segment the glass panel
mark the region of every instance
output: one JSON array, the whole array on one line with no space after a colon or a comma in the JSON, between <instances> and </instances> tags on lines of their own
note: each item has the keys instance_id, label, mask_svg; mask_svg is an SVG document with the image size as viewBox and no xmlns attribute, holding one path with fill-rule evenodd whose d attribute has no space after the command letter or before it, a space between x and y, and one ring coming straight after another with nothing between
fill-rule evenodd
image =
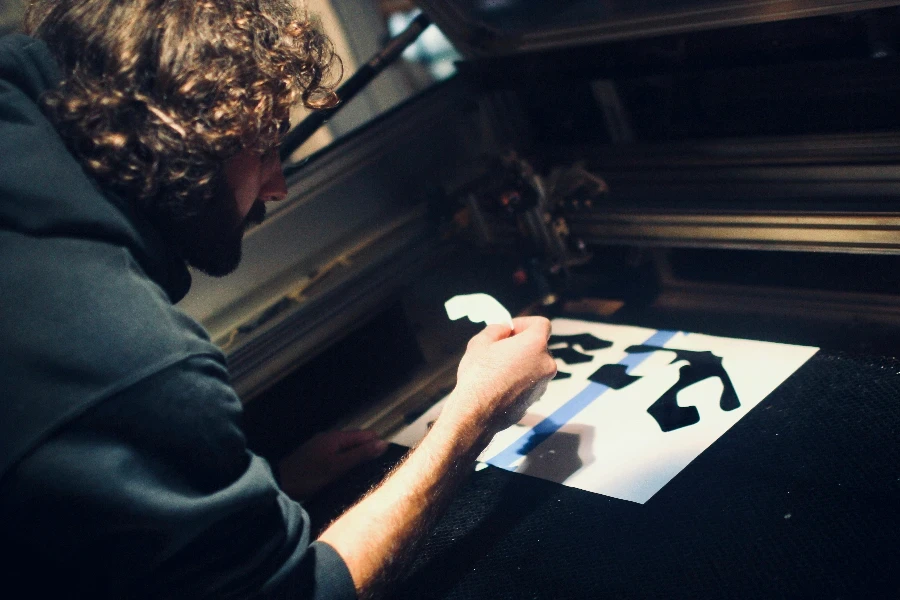
<instances>
[{"instance_id":1,"label":"glass panel","mask_svg":"<svg viewBox=\"0 0 900 600\"><path fill-rule=\"evenodd\" d=\"M455 74L454 62L461 58L450 42L436 26L432 25L426 29L395 63L388 67L348 103L306 144L292 154L291 161L296 161L320 149L334 140L356 129L434 84ZM324 31L332 39L344 65L344 81L382 49L390 39L404 30L419 12L411 1L361 0L312 0L308 2L309 12L320 19ZM301 108L297 110L292 120L295 125L308 113Z\"/></svg>"},{"instance_id":2,"label":"glass panel","mask_svg":"<svg viewBox=\"0 0 900 600\"><path fill-rule=\"evenodd\" d=\"M434 81L444 80L456 73L455 62L462 58L447 37L436 27L432 25L423 32L417 41L408 48L402 55L402 59L407 62L406 68L413 69L421 66L426 68L431 77L431 81L424 81L425 85ZM405 29L419 13L419 11L398 11L387 15L387 26L392 37L397 35Z\"/></svg>"}]
</instances>

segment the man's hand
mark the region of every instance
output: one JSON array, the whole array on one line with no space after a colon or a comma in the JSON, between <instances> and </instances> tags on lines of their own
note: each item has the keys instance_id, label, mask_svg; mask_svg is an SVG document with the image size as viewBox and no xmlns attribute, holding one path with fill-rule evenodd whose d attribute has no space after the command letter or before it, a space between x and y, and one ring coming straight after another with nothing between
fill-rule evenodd
<instances>
[{"instance_id":1,"label":"man's hand","mask_svg":"<svg viewBox=\"0 0 900 600\"><path fill-rule=\"evenodd\" d=\"M497 431L517 421L526 408L541 394L556 371L556 363L549 354L547 346L551 325L544 317L515 318L513 332L502 326L489 326L471 340L459 367L457 384L441 414L421 443L383 483L330 525L319 539L336 549L348 567L360 598L376 598L409 560L414 547L450 500L453 492L470 472L476 458Z\"/></svg>"},{"instance_id":2,"label":"man's hand","mask_svg":"<svg viewBox=\"0 0 900 600\"><path fill-rule=\"evenodd\" d=\"M550 331L550 321L541 317L522 317L513 320L514 330L502 325L491 325L471 339L458 368L457 385L440 417L449 425L470 430L475 427L483 431L489 440L496 432L518 422L532 403L543 395L548 383L556 373L557 367L547 348Z\"/></svg>"},{"instance_id":3,"label":"man's hand","mask_svg":"<svg viewBox=\"0 0 900 600\"><path fill-rule=\"evenodd\" d=\"M381 455L388 449L388 443L380 440L374 432L358 430L352 431L331 431L318 433L279 462L278 466L282 490L296 500L306 499L356 466Z\"/></svg>"}]
</instances>

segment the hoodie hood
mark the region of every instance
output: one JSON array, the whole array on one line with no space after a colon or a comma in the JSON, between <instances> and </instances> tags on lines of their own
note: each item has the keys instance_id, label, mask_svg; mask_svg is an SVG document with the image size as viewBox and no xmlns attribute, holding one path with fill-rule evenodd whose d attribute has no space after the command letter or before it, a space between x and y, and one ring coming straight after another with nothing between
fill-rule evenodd
<instances>
[{"instance_id":1,"label":"hoodie hood","mask_svg":"<svg viewBox=\"0 0 900 600\"><path fill-rule=\"evenodd\" d=\"M195 355L210 356L224 365L224 359L200 326L172 304L185 294L191 281L184 263L167 245L147 220L115 196L103 192L73 158L39 108L39 97L59 81L59 72L45 44L25 36L0 37L0 324L0 480L27 453L85 411L119 396L136 383Z\"/></svg>"},{"instance_id":2,"label":"hoodie hood","mask_svg":"<svg viewBox=\"0 0 900 600\"><path fill-rule=\"evenodd\" d=\"M52 125L44 116L39 105L40 97L59 83L61 74L48 48L41 41L19 34L0 37L0 177L0 228L32 236L68 237L94 240L127 247L147 274L166 291L172 302L177 302L188 292L190 276L184 263L173 249L166 244L155 228L124 201L111 194L103 192L84 171L68 150Z\"/></svg>"}]
</instances>

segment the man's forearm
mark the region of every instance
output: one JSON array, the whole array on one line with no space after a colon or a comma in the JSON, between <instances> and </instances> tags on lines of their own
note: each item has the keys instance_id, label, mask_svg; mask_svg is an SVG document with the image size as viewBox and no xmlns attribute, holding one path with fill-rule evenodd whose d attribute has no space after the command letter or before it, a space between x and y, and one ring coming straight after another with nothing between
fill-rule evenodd
<instances>
[{"instance_id":1,"label":"man's forearm","mask_svg":"<svg viewBox=\"0 0 900 600\"><path fill-rule=\"evenodd\" d=\"M424 440L384 482L328 527L319 539L335 548L347 564L360 598L375 598L387 582L398 574L418 539L422 538L428 528L438 517L488 441L475 432L443 423L439 419Z\"/></svg>"},{"instance_id":2,"label":"man's forearm","mask_svg":"<svg viewBox=\"0 0 900 600\"><path fill-rule=\"evenodd\" d=\"M440 416L418 448L377 488L333 523L319 538L339 553L348 567L359 596L366 599L376 596L386 582L400 572L415 544L448 503L450 498L494 433L507 425L540 395L556 372L556 363L547 350L551 322L541 317L514 318L512 330L506 326L490 325L470 340L457 372L457 386L447 399Z\"/></svg>"}]
</instances>

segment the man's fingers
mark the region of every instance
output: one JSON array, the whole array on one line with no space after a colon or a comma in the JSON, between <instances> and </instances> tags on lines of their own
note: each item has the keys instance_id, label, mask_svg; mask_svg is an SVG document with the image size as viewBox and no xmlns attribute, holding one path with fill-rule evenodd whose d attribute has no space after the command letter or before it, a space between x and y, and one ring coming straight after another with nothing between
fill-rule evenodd
<instances>
[{"instance_id":1,"label":"man's fingers","mask_svg":"<svg viewBox=\"0 0 900 600\"><path fill-rule=\"evenodd\" d=\"M343 452L349 449L378 440L378 436L375 432L366 430L349 430L343 431L328 432L332 436L332 440L334 444L335 451L339 452Z\"/></svg>"},{"instance_id":2,"label":"man's fingers","mask_svg":"<svg viewBox=\"0 0 900 600\"><path fill-rule=\"evenodd\" d=\"M501 325L493 324L487 326L470 340L469 345L484 345L499 341L510 337L511 331L508 325Z\"/></svg>"},{"instance_id":3,"label":"man's fingers","mask_svg":"<svg viewBox=\"0 0 900 600\"><path fill-rule=\"evenodd\" d=\"M518 317L513 319L513 323L514 327L513 334L518 335L527 331L541 337L545 340L548 340L551 334L551 328L550 321L543 317L531 316L533 317Z\"/></svg>"},{"instance_id":4,"label":"man's fingers","mask_svg":"<svg viewBox=\"0 0 900 600\"><path fill-rule=\"evenodd\" d=\"M374 459L381 455L387 450L389 446L388 442L376 438L367 442L346 449L341 452L336 457L344 469L349 469L366 461Z\"/></svg>"},{"instance_id":5,"label":"man's fingers","mask_svg":"<svg viewBox=\"0 0 900 600\"><path fill-rule=\"evenodd\" d=\"M508 338L514 335L518 335L527 332L538 337L543 341L548 340L551 334L551 328L549 320L543 317L518 317L513 319L513 330L511 331L507 325L489 325L470 340L469 345L472 346L484 345L500 341Z\"/></svg>"}]
</instances>

